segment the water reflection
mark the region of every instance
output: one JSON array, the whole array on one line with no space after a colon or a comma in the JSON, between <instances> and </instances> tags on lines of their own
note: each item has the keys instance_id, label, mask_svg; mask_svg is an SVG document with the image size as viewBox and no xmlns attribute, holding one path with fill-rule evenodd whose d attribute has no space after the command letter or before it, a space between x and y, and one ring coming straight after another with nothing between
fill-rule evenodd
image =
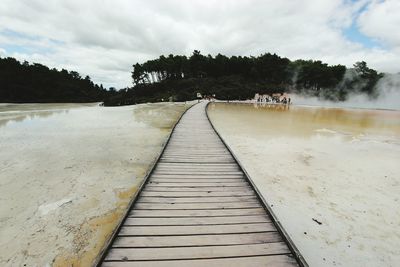
<instances>
[{"instance_id":1,"label":"water reflection","mask_svg":"<svg viewBox=\"0 0 400 267\"><path fill-rule=\"evenodd\" d=\"M288 111L290 107L290 105L281 104L267 103L255 103L254 102L253 107L257 109L264 108L265 108L272 111Z\"/></svg>"},{"instance_id":2,"label":"water reflection","mask_svg":"<svg viewBox=\"0 0 400 267\"><path fill-rule=\"evenodd\" d=\"M45 118L49 117L54 114L64 114L68 113L70 109L75 108L89 107L93 107L99 105L96 103L85 103L81 104L69 103L61 103L39 104L16 104L2 103L0 106L0 127L4 126L10 122L21 122L27 119L31 120L37 118Z\"/></svg>"},{"instance_id":3,"label":"water reflection","mask_svg":"<svg viewBox=\"0 0 400 267\"><path fill-rule=\"evenodd\" d=\"M229 114L240 121L249 121L256 125L266 125L263 128L255 127L255 131L267 135L281 135L300 136L307 137L313 135L317 132L321 133L323 129L328 130L324 132L335 132L352 135L369 134L385 134L400 136L400 111L384 110L350 109L334 108L312 107L291 106L275 104L255 104L229 103L214 103L209 108L214 111L213 116L222 116L222 114Z\"/></svg>"},{"instance_id":4,"label":"water reflection","mask_svg":"<svg viewBox=\"0 0 400 267\"><path fill-rule=\"evenodd\" d=\"M43 111L31 111L23 113L7 112L0 112L0 128L7 125L7 123L12 122L21 122L27 119L32 120L38 118L46 118L51 116L54 114L66 114L70 111L68 109L60 110L59 109L50 111L49 110Z\"/></svg>"},{"instance_id":5,"label":"water reflection","mask_svg":"<svg viewBox=\"0 0 400 267\"><path fill-rule=\"evenodd\" d=\"M161 103L155 104L148 104L139 108L133 108L133 115L136 122L140 122L152 127L163 129L170 129L173 125L179 115L187 108L183 105L174 109L170 108L167 108L168 105L173 106L173 103L169 104L165 103L161 104Z\"/></svg>"}]
</instances>

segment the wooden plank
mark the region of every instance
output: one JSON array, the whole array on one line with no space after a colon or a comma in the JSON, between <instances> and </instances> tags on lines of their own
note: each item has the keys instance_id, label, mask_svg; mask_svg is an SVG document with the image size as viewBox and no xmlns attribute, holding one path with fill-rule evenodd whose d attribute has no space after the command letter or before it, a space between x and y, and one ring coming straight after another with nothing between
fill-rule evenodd
<instances>
[{"instance_id":1,"label":"wooden plank","mask_svg":"<svg viewBox=\"0 0 400 267\"><path fill-rule=\"evenodd\" d=\"M211 161L206 159L202 160L168 160L160 159L160 161L165 162L173 162L192 163L196 161L197 162L209 163L211 162L215 163L216 162L225 163L236 162L233 160L217 160Z\"/></svg>"},{"instance_id":2,"label":"wooden plank","mask_svg":"<svg viewBox=\"0 0 400 267\"><path fill-rule=\"evenodd\" d=\"M154 187L191 187L195 188L200 187L239 187L248 186L248 183L243 180L240 182L200 182L202 183L185 182L183 181L178 183L174 182L158 182L156 181L152 180L148 183L149 187L150 185Z\"/></svg>"},{"instance_id":3,"label":"wooden plank","mask_svg":"<svg viewBox=\"0 0 400 267\"><path fill-rule=\"evenodd\" d=\"M197 168L179 168L181 169L176 168L172 168L166 169L162 168L158 168L154 171L156 175L157 174L162 173L168 174L172 174L179 175L179 174L184 175L212 175L215 177L221 175L235 175L237 176L242 175L239 177L243 177L243 176L239 171L232 169L226 169L220 168L222 169L217 169L203 168L205 169Z\"/></svg>"},{"instance_id":4,"label":"wooden plank","mask_svg":"<svg viewBox=\"0 0 400 267\"><path fill-rule=\"evenodd\" d=\"M193 157L199 158L203 156L218 157L228 158L232 158L233 157L229 154L221 152L217 153L202 152L200 153L194 154L196 153L191 153L190 149L187 153L182 153L184 152L178 153L174 153L180 157L184 156ZM163 154L162 156L166 157L171 156L171 153L169 153L173 151L169 151L169 152ZM182 155L179 155L177 154L181 154Z\"/></svg>"},{"instance_id":5,"label":"wooden plank","mask_svg":"<svg viewBox=\"0 0 400 267\"><path fill-rule=\"evenodd\" d=\"M158 178L152 177L151 181L150 182L154 184L165 183L197 183L206 184L211 182L214 183L225 183L223 184L237 183L238 181L242 183L247 183L241 178L222 178L222 179L218 177L212 178L200 178L202 179L194 178L184 178L186 177L178 178Z\"/></svg>"},{"instance_id":6,"label":"wooden plank","mask_svg":"<svg viewBox=\"0 0 400 267\"><path fill-rule=\"evenodd\" d=\"M193 149L187 146L185 146L180 149L176 148L172 149L167 149L163 155L173 154L192 155L196 156L197 155L201 155L220 154L225 155L231 157L231 155L226 153L228 151L224 150L218 150L214 148L209 149L211 148L205 149L203 150L199 148Z\"/></svg>"},{"instance_id":7,"label":"wooden plank","mask_svg":"<svg viewBox=\"0 0 400 267\"><path fill-rule=\"evenodd\" d=\"M140 226L153 225L215 225L222 224L226 225L229 224L252 223L256 223L271 222L271 220L268 216L264 215L252 215L250 216L238 216L206 217L190 217L168 218L162 218L162 220L159 218L127 218L124 225L128 226L132 226L136 225Z\"/></svg>"},{"instance_id":8,"label":"wooden plank","mask_svg":"<svg viewBox=\"0 0 400 267\"><path fill-rule=\"evenodd\" d=\"M166 153L174 152L183 154L189 154L193 155L204 154L222 154L226 155L231 156L227 150L226 151L224 147L217 146L211 147L213 148L207 147L194 147L190 145L189 141L187 142L179 144L181 145L170 143L170 145L172 145L167 148ZM192 148L188 151L187 148Z\"/></svg>"},{"instance_id":9,"label":"wooden plank","mask_svg":"<svg viewBox=\"0 0 400 267\"><path fill-rule=\"evenodd\" d=\"M238 168L221 166L222 167L216 166L203 166L205 167L186 165L186 164L183 166L179 166L175 167L171 166L172 167L165 167L161 166L156 167L155 171L165 172L172 173L178 171L182 171L180 172L187 171L191 171L196 170L194 171L205 172L214 171L218 172L213 175L218 175L222 173L229 172L227 173L234 172L236 173L241 171L237 169ZM222 164L220 165L224 165L226 164Z\"/></svg>"},{"instance_id":10,"label":"wooden plank","mask_svg":"<svg viewBox=\"0 0 400 267\"><path fill-rule=\"evenodd\" d=\"M217 210L137 210L133 209L129 214L129 217L210 217L233 216L238 216L261 215L265 214L265 210L262 208L255 208L251 209L233 209L221 210L223 209Z\"/></svg>"},{"instance_id":11,"label":"wooden plank","mask_svg":"<svg viewBox=\"0 0 400 267\"><path fill-rule=\"evenodd\" d=\"M182 235L216 234L241 233L250 233L261 232L276 231L275 226L271 223L255 223L253 224L247 224L225 225L212 225L190 226L136 226L132 227L124 225L120 231L119 236L141 236Z\"/></svg>"},{"instance_id":12,"label":"wooden plank","mask_svg":"<svg viewBox=\"0 0 400 267\"><path fill-rule=\"evenodd\" d=\"M210 162L214 161L218 162L219 161L225 161L229 162L233 160L233 158L226 156L209 156L211 155L203 156L195 156L191 155L183 156L185 155L179 156L173 156L163 155L161 158L161 162L166 161L170 161L174 162L176 160L186 160L192 162L199 162L206 161Z\"/></svg>"},{"instance_id":13,"label":"wooden plank","mask_svg":"<svg viewBox=\"0 0 400 267\"><path fill-rule=\"evenodd\" d=\"M296 262L292 256L288 255L272 255L270 256L240 257L213 259L180 260L149 261L135 261L105 262L101 265L104 267L172 267L205 267L203 266L212 267L227 267L225 266L234 267L284 267L297 266Z\"/></svg>"},{"instance_id":14,"label":"wooden plank","mask_svg":"<svg viewBox=\"0 0 400 267\"><path fill-rule=\"evenodd\" d=\"M174 173L176 174L169 173L167 174L154 174L153 173L152 178L169 178L167 177L174 178L197 178L195 179L202 178L221 178L219 179L228 178L244 178L244 175L242 174L197 174L180 174Z\"/></svg>"},{"instance_id":15,"label":"wooden plank","mask_svg":"<svg viewBox=\"0 0 400 267\"><path fill-rule=\"evenodd\" d=\"M253 208L262 207L258 201L252 201L250 202L236 202L214 203L177 203L171 204L173 203L136 203L134 209L148 209L155 210L166 209L173 210L192 209L190 210L206 209L210 210L217 209L236 209Z\"/></svg>"},{"instance_id":16,"label":"wooden plank","mask_svg":"<svg viewBox=\"0 0 400 267\"><path fill-rule=\"evenodd\" d=\"M230 154L228 154L220 152L214 152L212 153L208 152L204 152L192 153L192 151L180 152L176 152L168 151L163 154L164 155L171 155L176 154L182 156L197 156L222 155L232 157ZM225 163L225 165L230 166L236 165L237 167L236 163ZM211 165L217 165L221 163L219 163L208 163ZM193 163L193 165L202 165L202 163ZM167 165L174 164L174 163L161 163ZM177 164L183 164L181 163L175 163Z\"/></svg>"},{"instance_id":17,"label":"wooden plank","mask_svg":"<svg viewBox=\"0 0 400 267\"><path fill-rule=\"evenodd\" d=\"M204 168L213 169L220 168L233 169L237 171L241 171L240 170L237 166L232 166L232 163L180 163L176 163L172 162L170 163L160 162L157 164L157 168Z\"/></svg>"},{"instance_id":18,"label":"wooden plank","mask_svg":"<svg viewBox=\"0 0 400 267\"><path fill-rule=\"evenodd\" d=\"M229 161L233 160L232 157L226 156L213 156L209 155L205 156L198 156L190 155L184 156L186 155L178 156L173 156L163 155L161 158L162 161L169 161L180 160L199 161L201 162L203 160L210 161L214 161L224 160Z\"/></svg>"},{"instance_id":19,"label":"wooden plank","mask_svg":"<svg viewBox=\"0 0 400 267\"><path fill-rule=\"evenodd\" d=\"M181 259L179 260L188 259L208 259L230 257L264 256L268 255L291 254L284 242L276 242L274 243L255 244L245 245L212 246L194 247L188 247L158 248L112 248L107 256L105 260L115 260L113 261L124 260L136 261L145 260L169 260Z\"/></svg>"},{"instance_id":20,"label":"wooden plank","mask_svg":"<svg viewBox=\"0 0 400 267\"><path fill-rule=\"evenodd\" d=\"M237 170L241 171L240 170L237 166L232 165L232 163L206 163L208 164L200 163L189 163L191 164L185 163L164 163L160 162L157 166L159 168L186 168L188 167L193 168L197 167L198 168L228 168Z\"/></svg>"},{"instance_id":21,"label":"wooden plank","mask_svg":"<svg viewBox=\"0 0 400 267\"><path fill-rule=\"evenodd\" d=\"M203 246L222 245L253 244L279 242L283 240L278 232L264 232L262 233L229 234L213 235L203 235L181 236L155 236L133 237L118 237L113 244L113 247L167 247Z\"/></svg>"},{"instance_id":22,"label":"wooden plank","mask_svg":"<svg viewBox=\"0 0 400 267\"><path fill-rule=\"evenodd\" d=\"M252 192L251 188L249 186L229 187L224 186L204 187L177 187L157 186L147 185L145 189L145 191L162 192L205 192L209 193L216 192L230 192L231 194L239 192L245 193Z\"/></svg>"},{"instance_id":23,"label":"wooden plank","mask_svg":"<svg viewBox=\"0 0 400 267\"><path fill-rule=\"evenodd\" d=\"M163 156L200 156L205 157L209 156L216 157L214 156L220 157L224 156L233 157L227 152L213 153L207 152L209 153L202 152L204 153L195 153L189 152L189 151L185 153L183 152L174 152L170 151L163 154Z\"/></svg>"},{"instance_id":24,"label":"wooden plank","mask_svg":"<svg viewBox=\"0 0 400 267\"><path fill-rule=\"evenodd\" d=\"M170 146L174 148L167 150L170 151L196 151L200 152L215 151L221 152L226 151L224 147L222 145L218 146L191 146L188 141L188 143L182 143L178 144L173 142L170 142Z\"/></svg>"},{"instance_id":25,"label":"wooden plank","mask_svg":"<svg viewBox=\"0 0 400 267\"><path fill-rule=\"evenodd\" d=\"M155 170L154 173L154 175L198 175L243 175L243 173L239 171L225 171L215 172L211 170L208 170L192 172L188 170L174 171L163 171Z\"/></svg>"},{"instance_id":26,"label":"wooden plank","mask_svg":"<svg viewBox=\"0 0 400 267\"><path fill-rule=\"evenodd\" d=\"M246 181L244 178L243 174L221 174L219 175L214 173L214 174L209 173L211 174L200 173L196 172L197 173L156 173L151 177L154 178L191 178L195 179L206 178L216 178L220 179L229 178L240 178L244 181Z\"/></svg>"},{"instance_id":27,"label":"wooden plank","mask_svg":"<svg viewBox=\"0 0 400 267\"><path fill-rule=\"evenodd\" d=\"M182 197L178 198L164 197L150 197L142 196L138 199L137 203L200 203L211 202L215 203L234 202L235 202L259 201L258 200L255 196L233 197Z\"/></svg>"},{"instance_id":28,"label":"wooden plank","mask_svg":"<svg viewBox=\"0 0 400 267\"><path fill-rule=\"evenodd\" d=\"M193 163L189 164L185 163L161 163L161 162L157 164L157 168L214 168L212 169L219 168L226 168L238 170L240 171L239 167L237 165L230 163L210 163L206 164L200 163Z\"/></svg>"},{"instance_id":29,"label":"wooden plank","mask_svg":"<svg viewBox=\"0 0 400 267\"><path fill-rule=\"evenodd\" d=\"M175 191L166 190L168 191L147 190L145 190L141 192L141 196L165 197L175 197L173 198L182 197L194 197L198 198L203 197L209 198L210 197L234 197L251 196L255 196L255 193L250 190L232 191L192 191L188 192L187 190Z\"/></svg>"}]
</instances>

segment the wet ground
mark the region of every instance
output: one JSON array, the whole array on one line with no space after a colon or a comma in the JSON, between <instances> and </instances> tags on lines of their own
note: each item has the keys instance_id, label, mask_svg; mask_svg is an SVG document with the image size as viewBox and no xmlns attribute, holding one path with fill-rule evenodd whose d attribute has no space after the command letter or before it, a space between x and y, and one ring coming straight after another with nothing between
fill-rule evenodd
<instances>
[{"instance_id":1,"label":"wet ground","mask_svg":"<svg viewBox=\"0 0 400 267\"><path fill-rule=\"evenodd\" d=\"M168 103L118 107L100 107L95 104L0 104L0 266L90 266L119 220L138 185L159 153L173 125L188 105Z\"/></svg>"},{"instance_id":2,"label":"wet ground","mask_svg":"<svg viewBox=\"0 0 400 267\"><path fill-rule=\"evenodd\" d=\"M312 266L396 266L400 259L400 251L398 247L400 243L400 168L398 163L400 156L400 111L349 109L272 105L232 104L218 103L210 105L209 114L214 124L238 157L308 262Z\"/></svg>"}]
</instances>

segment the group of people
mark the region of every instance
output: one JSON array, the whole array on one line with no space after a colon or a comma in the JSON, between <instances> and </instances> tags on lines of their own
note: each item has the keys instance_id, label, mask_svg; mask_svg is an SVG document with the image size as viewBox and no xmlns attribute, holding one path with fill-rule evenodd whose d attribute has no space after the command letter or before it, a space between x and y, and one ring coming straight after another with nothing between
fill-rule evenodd
<instances>
[{"instance_id":1,"label":"group of people","mask_svg":"<svg viewBox=\"0 0 400 267\"><path fill-rule=\"evenodd\" d=\"M291 104L291 98L285 94L273 94L272 96L267 94L262 94L262 95L257 93L254 98L257 103L274 103L287 104Z\"/></svg>"}]
</instances>

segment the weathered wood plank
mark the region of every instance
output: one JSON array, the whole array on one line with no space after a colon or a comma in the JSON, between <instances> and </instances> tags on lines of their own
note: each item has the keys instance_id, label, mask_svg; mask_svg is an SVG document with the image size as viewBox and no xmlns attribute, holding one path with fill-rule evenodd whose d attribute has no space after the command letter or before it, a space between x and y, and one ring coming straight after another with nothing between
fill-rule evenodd
<instances>
[{"instance_id":1,"label":"weathered wood plank","mask_svg":"<svg viewBox=\"0 0 400 267\"><path fill-rule=\"evenodd\" d=\"M216 192L229 192L233 194L237 192L247 193L248 192L252 192L251 188L248 186L229 187L225 186L205 187L175 187L159 186L147 185L145 190L147 191L151 191L156 192L154 191L163 192L205 192L209 193Z\"/></svg>"},{"instance_id":2,"label":"weathered wood plank","mask_svg":"<svg viewBox=\"0 0 400 267\"><path fill-rule=\"evenodd\" d=\"M189 151L186 152L186 153L182 151L183 152L179 152L167 151L162 155L165 156L232 156L227 152L221 152L217 153L203 152L193 153ZM235 165L233 164L231 163L231 165Z\"/></svg>"},{"instance_id":3,"label":"weathered wood plank","mask_svg":"<svg viewBox=\"0 0 400 267\"><path fill-rule=\"evenodd\" d=\"M200 178L202 179L194 178L184 178L186 177L180 178L158 178L152 177L151 182L152 184L167 183L184 183L182 184L189 183L197 183L206 184L211 182L214 183L219 183L228 184L240 182L242 183L246 182L241 178L226 178L222 179L218 177L210 178Z\"/></svg>"},{"instance_id":4,"label":"weathered wood plank","mask_svg":"<svg viewBox=\"0 0 400 267\"><path fill-rule=\"evenodd\" d=\"M228 173L228 174L232 172L236 175L241 175L237 169L232 168L228 168L208 167L204 168L196 167L192 167L188 166L187 168L181 167L174 167L168 168L164 167L158 168L154 171L159 172L163 172L175 174L180 173L180 172L187 173L189 172L194 174L198 173L207 172L213 171L214 172L210 175L218 176L221 174Z\"/></svg>"},{"instance_id":5,"label":"weathered wood plank","mask_svg":"<svg viewBox=\"0 0 400 267\"><path fill-rule=\"evenodd\" d=\"M255 193L250 190L230 191L189 191L185 190L177 191L166 190L162 191L152 190L146 190L141 192L141 196L145 196L168 197L200 197L234 197L251 196L255 196Z\"/></svg>"},{"instance_id":6,"label":"weathered wood plank","mask_svg":"<svg viewBox=\"0 0 400 267\"><path fill-rule=\"evenodd\" d=\"M152 178L193 178L197 179L206 178L217 178L221 179L232 178L244 178L244 175L242 174L230 174L222 175L224 174L219 175L215 174L186 174L182 173L182 174L177 173L171 174L173 173L169 174L154 174L153 173Z\"/></svg>"},{"instance_id":7,"label":"weathered wood plank","mask_svg":"<svg viewBox=\"0 0 400 267\"><path fill-rule=\"evenodd\" d=\"M258 199L254 196L234 197L228 196L230 197L182 197L178 198L164 197L149 197L143 196L136 202L139 203L200 203L211 202L215 203L232 202L241 202L254 201L258 201Z\"/></svg>"},{"instance_id":8,"label":"weathered wood plank","mask_svg":"<svg viewBox=\"0 0 400 267\"><path fill-rule=\"evenodd\" d=\"M130 261L122 262L104 262L102 266L105 267L173 267L205 267L203 266L212 267L278 267L282 267L297 266L296 262L292 256L288 255L275 255L271 256L242 257L240 257L213 259L181 260L150 261L140 261L128 262Z\"/></svg>"},{"instance_id":9,"label":"weathered wood plank","mask_svg":"<svg viewBox=\"0 0 400 267\"><path fill-rule=\"evenodd\" d=\"M159 162L157 165L157 167L183 167L187 166L206 167L223 167L238 168L237 164L233 163L206 163L208 164L200 163L192 163L189 165L186 163L165 163Z\"/></svg>"},{"instance_id":10,"label":"weathered wood plank","mask_svg":"<svg viewBox=\"0 0 400 267\"><path fill-rule=\"evenodd\" d=\"M224 209L216 210L137 210L133 209L129 214L129 217L213 217L218 216L216 217L227 216L241 216L256 215L260 215L265 214L265 210L262 208L254 208L252 209L232 209L222 210Z\"/></svg>"},{"instance_id":11,"label":"weathered wood plank","mask_svg":"<svg viewBox=\"0 0 400 267\"><path fill-rule=\"evenodd\" d=\"M265 256L266 255L291 254L284 242L277 242L275 243L254 244L248 245L211 246L197 247L192 247L156 248L112 248L106 258L106 260L129 260L133 261L146 260L187 259L207 259L227 257Z\"/></svg>"},{"instance_id":12,"label":"weathered wood plank","mask_svg":"<svg viewBox=\"0 0 400 267\"><path fill-rule=\"evenodd\" d=\"M195 173L191 172L190 170L172 171L173 170L167 171L155 170L154 173L154 175L177 175L179 174L184 175L188 174L186 175L243 175L243 173L239 171L221 171L217 173L210 169L208 170L200 170Z\"/></svg>"},{"instance_id":13,"label":"weathered wood plank","mask_svg":"<svg viewBox=\"0 0 400 267\"><path fill-rule=\"evenodd\" d=\"M181 236L160 236L128 237L118 237L113 244L113 247L173 247L198 246L227 245L246 244L255 244L264 243L281 242L282 238L278 232L264 232L262 233L229 234L213 235L203 235Z\"/></svg>"},{"instance_id":14,"label":"weathered wood plank","mask_svg":"<svg viewBox=\"0 0 400 267\"><path fill-rule=\"evenodd\" d=\"M229 224L252 223L256 223L271 222L271 220L268 216L264 215L253 215L251 216L237 216L207 217L190 217L168 218L162 218L162 220L159 218L128 218L125 222L125 226L132 226L139 225L137 226L156 225L206 225Z\"/></svg>"},{"instance_id":15,"label":"weathered wood plank","mask_svg":"<svg viewBox=\"0 0 400 267\"><path fill-rule=\"evenodd\" d=\"M237 182L205 182L199 183L187 182L183 182L183 181L178 183L176 182L159 182L151 180L149 183L149 186L158 187L191 187L195 188L200 187L237 187L248 186L248 183L242 180L243 181Z\"/></svg>"},{"instance_id":16,"label":"weathered wood plank","mask_svg":"<svg viewBox=\"0 0 400 267\"><path fill-rule=\"evenodd\" d=\"M181 162L182 163L186 163L201 162L206 164L209 163L213 163L217 162L222 163L230 163L235 161L233 160L210 160L206 159L202 160L197 159L195 160L168 160L160 159L161 162L172 163L177 163Z\"/></svg>"},{"instance_id":17,"label":"weathered wood plank","mask_svg":"<svg viewBox=\"0 0 400 267\"><path fill-rule=\"evenodd\" d=\"M174 159L182 160L199 161L197 160L202 161L202 160L213 161L226 160L228 161L232 160L232 157L226 156L213 156L209 155L201 156L196 156L190 155L184 156L186 155L178 156L171 156L165 155L161 157L161 160L172 161L174 161Z\"/></svg>"},{"instance_id":18,"label":"weathered wood plank","mask_svg":"<svg viewBox=\"0 0 400 267\"><path fill-rule=\"evenodd\" d=\"M229 163L209 164L193 163L189 164L185 163L161 163L157 165L157 168L171 169L178 168L176 169L184 168L182 169L189 168L197 168L202 169L200 168L215 169L217 168L222 169L232 169L237 171L241 171L240 170L236 164L236 166L233 164Z\"/></svg>"},{"instance_id":19,"label":"weathered wood plank","mask_svg":"<svg viewBox=\"0 0 400 267\"><path fill-rule=\"evenodd\" d=\"M241 233L268 232L269 231L276 231L275 226L271 223L255 223L253 224L247 224L225 225L211 225L189 226L134 226L132 227L124 225L120 231L119 236L141 236L182 235L216 234Z\"/></svg>"},{"instance_id":20,"label":"weathered wood plank","mask_svg":"<svg viewBox=\"0 0 400 267\"><path fill-rule=\"evenodd\" d=\"M149 209L154 210L154 209L158 210L163 209L178 210L189 209L193 210L202 209L206 209L210 210L217 209L236 209L253 208L262 207L258 201L253 201L249 202L236 202L214 203L158 203L136 203L135 209Z\"/></svg>"}]
</instances>

